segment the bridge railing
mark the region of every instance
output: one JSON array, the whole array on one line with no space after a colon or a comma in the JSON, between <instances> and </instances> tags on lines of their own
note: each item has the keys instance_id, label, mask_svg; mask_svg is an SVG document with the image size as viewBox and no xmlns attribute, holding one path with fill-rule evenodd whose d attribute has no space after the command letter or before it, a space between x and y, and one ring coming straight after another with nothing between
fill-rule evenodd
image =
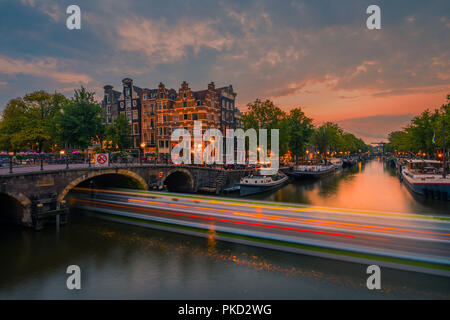
<instances>
[{"instance_id":1,"label":"bridge railing","mask_svg":"<svg viewBox=\"0 0 450 320\"><path fill-rule=\"evenodd\" d=\"M95 168L99 167L93 162L93 157L84 159L67 155L58 157L48 158L42 156L25 162L17 159L13 156L11 156L7 159L0 160L0 175L19 173L23 173L48 170L74 169L89 168ZM145 157L109 157L108 165L102 165L102 167L128 167L146 165L174 165L169 159L160 159ZM242 165L217 165L195 164L191 164L189 165L180 165L184 167L208 168L218 170L247 170L252 169L251 167Z\"/></svg>"}]
</instances>

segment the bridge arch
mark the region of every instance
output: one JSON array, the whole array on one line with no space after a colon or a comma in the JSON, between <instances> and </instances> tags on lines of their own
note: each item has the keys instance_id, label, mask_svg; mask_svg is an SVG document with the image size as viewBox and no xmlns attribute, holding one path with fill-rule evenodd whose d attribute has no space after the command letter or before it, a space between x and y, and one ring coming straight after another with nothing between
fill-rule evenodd
<instances>
[{"instance_id":1,"label":"bridge arch","mask_svg":"<svg viewBox=\"0 0 450 320\"><path fill-rule=\"evenodd\" d=\"M22 224L28 226L32 226L31 209L31 201L28 197L23 194L19 192L7 192L5 193L0 193L0 202L2 205L2 214L0 214L0 220L3 222L18 224Z\"/></svg>"},{"instance_id":2,"label":"bridge arch","mask_svg":"<svg viewBox=\"0 0 450 320\"><path fill-rule=\"evenodd\" d=\"M182 168L176 168L167 172L167 173L163 181L163 185L166 185L169 191L182 192L195 192L194 186L195 186L194 182L194 178L192 174L189 170Z\"/></svg>"},{"instance_id":3,"label":"bridge arch","mask_svg":"<svg viewBox=\"0 0 450 320\"><path fill-rule=\"evenodd\" d=\"M94 171L83 175L77 178L71 182L63 189L58 198L58 203L60 203L72 189L81 183L96 177L110 175L118 175L127 177L137 182L140 187L145 190L148 190L148 185L146 181L142 177L136 173L132 171L124 169L114 170L116 169L109 169L111 170Z\"/></svg>"}]
</instances>

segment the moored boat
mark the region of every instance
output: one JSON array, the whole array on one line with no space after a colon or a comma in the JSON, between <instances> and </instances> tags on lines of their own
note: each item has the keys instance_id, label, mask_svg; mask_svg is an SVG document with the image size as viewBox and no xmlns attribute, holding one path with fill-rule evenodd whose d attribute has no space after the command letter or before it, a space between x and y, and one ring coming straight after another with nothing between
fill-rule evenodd
<instances>
[{"instance_id":1,"label":"moored boat","mask_svg":"<svg viewBox=\"0 0 450 320\"><path fill-rule=\"evenodd\" d=\"M330 162L325 163L301 165L290 168L290 170L286 171L286 175L296 178L319 178L331 174L335 172L337 168L335 165Z\"/></svg>"},{"instance_id":2,"label":"moored boat","mask_svg":"<svg viewBox=\"0 0 450 320\"><path fill-rule=\"evenodd\" d=\"M329 160L329 161L339 169L343 167L343 160L339 158L333 158Z\"/></svg>"},{"instance_id":3,"label":"moored boat","mask_svg":"<svg viewBox=\"0 0 450 320\"><path fill-rule=\"evenodd\" d=\"M442 161L432 160L409 160L406 166L402 168L401 176L402 180L408 188L408 189L417 194L430 198L444 200L450 200L450 177L446 176L444 178Z\"/></svg>"},{"instance_id":4,"label":"moored boat","mask_svg":"<svg viewBox=\"0 0 450 320\"><path fill-rule=\"evenodd\" d=\"M257 174L248 176L241 179L239 184L240 190L240 195L243 196L275 190L279 188L285 184L289 179L284 173L280 172L273 173L268 171L266 172L261 168Z\"/></svg>"}]
</instances>

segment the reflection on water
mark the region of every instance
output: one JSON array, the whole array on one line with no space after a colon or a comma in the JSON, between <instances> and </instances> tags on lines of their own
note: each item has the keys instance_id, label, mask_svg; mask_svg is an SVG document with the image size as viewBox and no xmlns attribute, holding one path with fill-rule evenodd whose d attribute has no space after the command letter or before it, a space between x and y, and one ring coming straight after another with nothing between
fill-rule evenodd
<instances>
[{"instance_id":1,"label":"reflection on water","mask_svg":"<svg viewBox=\"0 0 450 320\"><path fill-rule=\"evenodd\" d=\"M314 205L347 208L428 214L450 214L450 202L432 200L412 195L400 181L393 170L386 165L380 158L363 164L361 163L350 169L316 181L293 181L274 193L254 195L250 198L264 200L303 203Z\"/></svg>"},{"instance_id":2,"label":"reflection on water","mask_svg":"<svg viewBox=\"0 0 450 320\"><path fill-rule=\"evenodd\" d=\"M260 299L264 298L283 299L318 298L450 298L450 291L448 278L384 269L382 275L382 290L376 292L366 289L366 266L311 257L223 242L214 238L214 225L211 225L210 236L204 239L95 219L87 212L72 213L70 223L57 233L51 227L40 232L4 227L0 228L0 252L2 259L0 266L0 299L28 298L33 299L66 299L117 298L152 299ZM271 195L263 195L262 198L283 201L303 202L319 205L420 212L431 212L444 209L444 205L434 205L414 199L391 172L384 168L381 162L374 161L348 171L316 182L298 182L287 186ZM66 267L72 264L80 265L82 272L82 291L70 291L66 289Z\"/></svg>"}]
</instances>

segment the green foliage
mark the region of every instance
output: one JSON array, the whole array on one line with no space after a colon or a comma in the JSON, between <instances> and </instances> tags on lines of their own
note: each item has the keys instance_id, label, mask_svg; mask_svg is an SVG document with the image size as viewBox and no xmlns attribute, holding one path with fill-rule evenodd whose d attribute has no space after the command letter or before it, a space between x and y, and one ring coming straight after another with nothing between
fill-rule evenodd
<instances>
[{"instance_id":1,"label":"green foliage","mask_svg":"<svg viewBox=\"0 0 450 320\"><path fill-rule=\"evenodd\" d=\"M297 108L293 109L287 114L278 107L270 100L262 101L258 99L248 105L248 112L242 115L243 122L246 129L253 128L257 130L260 128L280 130L280 155L284 154L289 150L298 163L298 159L304 155L308 145L315 145L319 151L323 154L329 151L335 151L364 152L371 148L360 139L356 138L353 134L347 133L335 123L328 122L314 130L313 120L305 115L301 108ZM268 141L270 143L270 136Z\"/></svg>"},{"instance_id":2,"label":"green foliage","mask_svg":"<svg viewBox=\"0 0 450 320\"><path fill-rule=\"evenodd\" d=\"M317 128L314 133L312 141L313 145L315 145L321 154L324 155L330 152L348 152L352 153L365 152L370 150L370 146L366 145L362 139L356 137L352 134L346 132L336 124L331 122L326 122L325 124Z\"/></svg>"},{"instance_id":3,"label":"green foliage","mask_svg":"<svg viewBox=\"0 0 450 320\"><path fill-rule=\"evenodd\" d=\"M286 123L288 132L288 147L295 159L297 164L300 156L301 158L305 153L307 145L314 132L314 127L312 123L312 119L307 117L303 111L299 107L291 110L286 119Z\"/></svg>"},{"instance_id":4,"label":"green foliage","mask_svg":"<svg viewBox=\"0 0 450 320\"><path fill-rule=\"evenodd\" d=\"M267 141L270 150L271 138L271 129L279 129L280 142L279 140L280 155L286 153L288 149L287 140L288 142L288 131L286 127L286 114L279 107L275 106L273 102L269 100L262 101L257 98L254 102L247 105L248 111L242 115L242 121L246 129L254 128L258 133L258 129L267 129L268 136Z\"/></svg>"},{"instance_id":5,"label":"green foliage","mask_svg":"<svg viewBox=\"0 0 450 320\"><path fill-rule=\"evenodd\" d=\"M55 122L57 130L57 134L61 143L64 143L84 149L91 145L93 141L102 141L105 134L105 128L103 122L101 107L94 101L94 93L86 91L85 87L81 87L81 89L75 90L74 96L71 100L66 102L61 110L55 117Z\"/></svg>"},{"instance_id":6,"label":"green foliage","mask_svg":"<svg viewBox=\"0 0 450 320\"><path fill-rule=\"evenodd\" d=\"M433 113L427 109L418 116L412 119L410 124L400 131L391 132L389 136L389 143L385 145L385 150L389 152L407 152L432 154L443 148L443 121L445 121L446 148L450 148L450 104L447 100L447 104L442 105L440 109L435 109ZM435 144L433 144L432 139L435 133ZM448 95L446 100L450 99L450 95Z\"/></svg>"},{"instance_id":7,"label":"green foliage","mask_svg":"<svg viewBox=\"0 0 450 320\"><path fill-rule=\"evenodd\" d=\"M130 136L131 128L129 122L123 114L119 114L113 123L107 126L106 131L106 135L108 140L112 141L112 145L115 147L117 145L120 151L121 150L127 149L131 147L131 140Z\"/></svg>"},{"instance_id":8,"label":"green foliage","mask_svg":"<svg viewBox=\"0 0 450 320\"><path fill-rule=\"evenodd\" d=\"M1 149L11 151L29 150L32 149L40 152L48 149L55 142L54 135L54 124L53 120L55 115L67 99L62 95L57 93L51 94L41 91L37 91L26 95L22 98L18 98L10 100L3 113L3 118L0 124L0 145Z\"/></svg>"}]
</instances>

